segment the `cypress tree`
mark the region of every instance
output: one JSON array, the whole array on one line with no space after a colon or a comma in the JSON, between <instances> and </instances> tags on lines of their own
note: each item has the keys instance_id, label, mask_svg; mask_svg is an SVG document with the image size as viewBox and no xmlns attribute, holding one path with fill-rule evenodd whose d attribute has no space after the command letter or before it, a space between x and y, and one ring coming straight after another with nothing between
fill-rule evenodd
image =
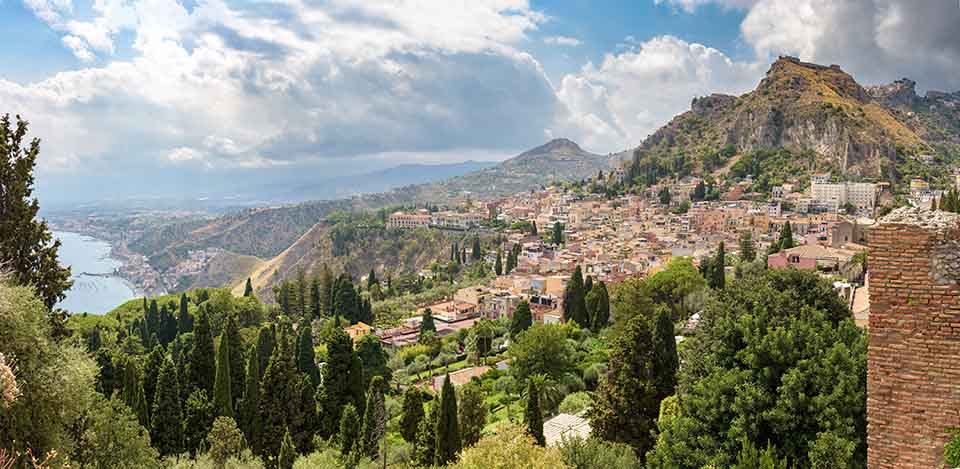
<instances>
[{"instance_id":1,"label":"cypress tree","mask_svg":"<svg viewBox=\"0 0 960 469\"><path fill-rule=\"evenodd\" d=\"M147 337L148 337L152 334L159 334L160 330L160 318L158 306L156 299L150 300L148 311L145 317Z\"/></svg>"},{"instance_id":2,"label":"cypress tree","mask_svg":"<svg viewBox=\"0 0 960 469\"><path fill-rule=\"evenodd\" d=\"M151 413L154 405L159 374L165 360L165 354L163 348L159 345L154 347L148 355L144 366L143 381L143 389L146 406Z\"/></svg>"},{"instance_id":3,"label":"cypress tree","mask_svg":"<svg viewBox=\"0 0 960 469\"><path fill-rule=\"evenodd\" d=\"M520 302L514 310L510 325L510 330L511 336L515 338L519 333L525 331L531 326L533 321L530 307L528 302L525 300Z\"/></svg>"},{"instance_id":4,"label":"cypress tree","mask_svg":"<svg viewBox=\"0 0 960 469\"><path fill-rule=\"evenodd\" d=\"M350 376L354 358L353 344L349 336L340 327L334 327L326 339L327 360L321 372L323 383L317 399L322 419L321 430L320 434L326 438L335 435L344 406L352 400L353 396L350 395Z\"/></svg>"},{"instance_id":5,"label":"cypress tree","mask_svg":"<svg viewBox=\"0 0 960 469\"><path fill-rule=\"evenodd\" d=\"M320 379L319 370L315 358L314 345L311 326L305 322L300 328L300 332L297 343L297 367L299 371L307 376L311 381L314 387L320 384Z\"/></svg>"},{"instance_id":6,"label":"cypress tree","mask_svg":"<svg viewBox=\"0 0 960 469\"><path fill-rule=\"evenodd\" d=\"M426 332L436 333L436 328L434 320L432 315L432 311L428 308L423 310L421 319L420 328L420 337L423 337Z\"/></svg>"},{"instance_id":7,"label":"cypress tree","mask_svg":"<svg viewBox=\"0 0 960 469\"><path fill-rule=\"evenodd\" d=\"M643 455L652 448L654 441L653 433L655 422L659 414L659 401L655 384L652 380L655 357L653 346L652 328L647 314L641 312L629 320L622 331L613 339L606 379L602 379L595 394L595 401L588 414L594 436L611 441L626 443L632 446L638 455Z\"/></svg>"},{"instance_id":8,"label":"cypress tree","mask_svg":"<svg viewBox=\"0 0 960 469\"><path fill-rule=\"evenodd\" d=\"M653 365L654 385L656 392L656 400L661 400L674 394L677 383L677 371L679 367L679 360L677 351L673 324L669 308L661 307L658 311L655 321L653 335Z\"/></svg>"},{"instance_id":9,"label":"cypress tree","mask_svg":"<svg viewBox=\"0 0 960 469\"><path fill-rule=\"evenodd\" d=\"M424 417L423 399L422 394L419 388L415 386L411 386L404 392L403 409L403 414L401 419L400 430L402 436L407 443L415 444L420 424Z\"/></svg>"},{"instance_id":10,"label":"cypress tree","mask_svg":"<svg viewBox=\"0 0 960 469\"><path fill-rule=\"evenodd\" d=\"M525 420L528 432L538 445L545 446L545 441L542 412L540 405L540 391L534 382L529 380L527 390L527 401L525 413Z\"/></svg>"},{"instance_id":11,"label":"cypress tree","mask_svg":"<svg viewBox=\"0 0 960 469\"><path fill-rule=\"evenodd\" d=\"M553 226L552 235L552 244L559 246L559 245L563 244L563 227L558 220Z\"/></svg>"},{"instance_id":12,"label":"cypress tree","mask_svg":"<svg viewBox=\"0 0 960 469\"><path fill-rule=\"evenodd\" d=\"M464 447L469 447L474 445L480 440L482 431L486 423L487 408L484 399L484 395L480 385L474 382L470 382L460 388L459 401L459 425L462 442Z\"/></svg>"},{"instance_id":13,"label":"cypress tree","mask_svg":"<svg viewBox=\"0 0 960 469\"><path fill-rule=\"evenodd\" d=\"M371 334L359 338L355 347L356 353L362 364L363 374L364 379L363 383L364 387L368 387L371 380L376 376L381 376L385 382L389 382L391 378L392 373L387 363L389 357L383 349L380 340L376 336Z\"/></svg>"},{"instance_id":14,"label":"cypress tree","mask_svg":"<svg viewBox=\"0 0 960 469\"><path fill-rule=\"evenodd\" d=\"M436 446L436 430L439 411L438 400L434 399L429 405L425 416L421 421L418 431L415 448L415 455L414 459L417 466L433 466L435 462Z\"/></svg>"},{"instance_id":15,"label":"cypress tree","mask_svg":"<svg viewBox=\"0 0 960 469\"><path fill-rule=\"evenodd\" d=\"M353 397L353 402L359 413L363 413L365 408L364 375L363 365L358 355L354 352L351 356L350 369L348 374L347 387L347 396Z\"/></svg>"},{"instance_id":16,"label":"cypress tree","mask_svg":"<svg viewBox=\"0 0 960 469\"><path fill-rule=\"evenodd\" d=\"M259 413L260 399L260 380L258 348L254 346L251 348L250 355L247 361L247 365L243 398L240 405L240 423L246 439L255 454L261 454L259 450L259 445L262 432Z\"/></svg>"},{"instance_id":17,"label":"cypress tree","mask_svg":"<svg viewBox=\"0 0 960 469\"><path fill-rule=\"evenodd\" d=\"M251 279L249 276L246 280L243 296L246 297L252 297L253 295L253 289Z\"/></svg>"},{"instance_id":18,"label":"cypress tree","mask_svg":"<svg viewBox=\"0 0 960 469\"><path fill-rule=\"evenodd\" d=\"M753 240L751 231L745 231L740 238L740 255L742 259L748 262L753 262L756 257L756 249Z\"/></svg>"},{"instance_id":19,"label":"cypress tree","mask_svg":"<svg viewBox=\"0 0 960 469\"><path fill-rule=\"evenodd\" d=\"M232 390L230 346L227 342L226 334L221 335L219 348L217 354L215 380L212 406L213 404L214 416L223 416L233 418L234 416Z\"/></svg>"},{"instance_id":20,"label":"cypress tree","mask_svg":"<svg viewBox=\"0 0 960 469\"><path fill-rule=\"evenodd\" d=\"M315 313L319 316L329 316L332 312L332 285L333 281L332 274L328 266L324 264L322 267L319 278L319 312Z\"/></svg>"},{"instance_id":21,"label":"cypress tree","mask_svg":"<svg viewBox=\"0 0 960 469\"><path fill-rule=\"evenodd\" d=\"M231 393L233 400L233 407L236 412L244 387L245 363L242 340L240 336L239 329L235 315L230 314L225 329L225 333L229 347L231 383Z\"/></svg>"},{"instance_id":22,"label":"cypress tree","mask_svg":"<svg viewBox=\"0 0 960 469\"><path fill-rule=\"evenodd\" d=\"M308 312L307 307L307 289L308 287L304 271L301 267L298 271L296 283L296 314L301 317L306 317Z\"/></svg>"},{"instance_id":23,"label":"cypress tree","mask_svg":"<svg viewBox=\"0 0 960 469\"><path fill-rule=\"evenodd\" d=\"M208 396L212 393L215 375L215 357L213 339L208 312L202 307L195 326L190 364L190 393L194 390L205 390Z\"/></svg>"},{"instance_id":24,"label":"cypress tree","mask_svg":"<svg viewBox=\"0 0 960 469\"><path fill-rule=\"evenodd\" d=\"M131 358L127 358L126 365L124 371L124 387L122 393L122 398L142 426L149 427L148 411L142 383L136 362Z\"/></svg>"},{"instance_id":25,"label":"cypress tree","mask_svg":"<svg viewBox=\"0 0 960 469\"><path fill-rule=\"evenodd\" d=\"M293 437L294 442L302 454L307 454L313 450L313 439L317 432L319 423L317 414L316 391L316 387L311 379L303 375L301 375L297 388L298 392L298 410L293 416L290 427Z\"/></svg>"},{"instance_id":26,"label":"cypress tree","mask_svg":"<svg viewBox=\"0 0 960 469\"><path fill-rule=\"evenodd\" d=\"M274 349L276 345L276 333L275 328L272 324L262 326L259 331L256 348L259 359L258 369L261 376L265 371L273 354Z\"/></svg>"},{"instance_id":27,"label":"cypress tree","mask_svg":"<svg viewBox=\"0 0 960 469\"><path fill-rule=\"evenodd\" d=\"M184 292L180 297L178 320L177 330L179 334L184 334L193 331L193 320L188 311L188 300L186 295Z\"/></svg>"},{"instance_id":28,"label":"cypress tree","mask_svg":"<svg viewBox=\"0 0 960 469\"><path fill-rule=\"evenodd\" d=\"M538 236L538 230L537 225L535 219L531 224L531 235L536 236Z\"/></svg>"},{"instance_id":29,"label":"cypress tree","mask_svg":"<svg viewBox=\"0 0 960 469\"><path fill-rule=\"evenodd\" d=\"M361 433L357 443L358 453L376 460L379 454L378 447L378 443L384 435L386 430L386 415L383 390L384 383L382 377L376 376L370 382L365 407Z\"/></svg>"},{"instance_id":30,"label":"cypress tree","mask_svg":"<svg viewBox=\"0 0 960 469\"><path fill-rule=\"evenodd\" d=\"M590 325L587 317L582 272L579 264L575 269L573 274L565 289L563 301L563 306L564 320L568 322L573 321L582 327L589 327Z\"/></svg>"},{"instance_id":31,"label":"cypress tree","mask_svg":"<svg viewBox=\"0 0 960 469\"><path fill-rule=\"evenodd\" d=\"M337 283L333 306L335 314L342 316L348 320L352 324L356 322L358 314L357 307L358 301L355 289L349 277L343 274Z\"/></svg>"},{"instance_id":32,"label":"cypress tree","mask_svg":"<svg viewBox=\"0 0 960 469\"><path fill-rule=\"evenodd\" d=\"M277 469L292 469L297 456L297 449L293 441L289 430L286 430L284 434L277 459Z\"/></svg>"},{"instance_id":33,"label":"cypress tree","mask_svg":"<svg viewBox=\"0 0 960 469\"><path fill-rule=\"evenodd\" d=\"M503 273L502 255L502 251L498 250L494 268L495 274L498 276L502 275Z\"/></svg>"},{"instance_id":34,"label":"cypress tree","mask_svg":"<svg viewBox=\"0 0 960 469\"><path fill-rule=\"evenodd\" d=\"M352 451L359 435L359 431L361 426L359 417L354 406L348 403L344 407L339 421L337 439L339 449L342 455L346 456Z\"/></svg>"},{"instance_id":35,"label":"cypress tree","mask_svg":"<svg viewBox=\"0 0 960 469\"><path fill-rule=\"evenodd\" d=\"M436 446L434 458L434 465L443 466L452 462L456 459L461 447L461 442L459 430L459 422L455 390L447 374L441 392L439 412L436 424Z\"/></svg>"},{"instance_id":36,"label":"cypress tree","mask_svg":"<svg viewBox=\"0 0 960 469\"><path fill-rule=\"evenodd\" d=\"M794 243L791 224L788 219L785 223L782 228L778 242L779 250L785 250L790 249L794 247Z\"/></svg>"},{"instance_id":37,"label":"cypress tree","mask_svg":"<svg viewBox=\"0 0 960 469\"><path fill-rule=\"evenodd\" d=\"M275 457L279 454L280 444L278 436L287 431L294 416L299 410L300 400L296 367L292 345L289 338L288 327L284 327L284 332L280 334L280 339L272 355L263 376L260 391L260 418L262 427L261 449L267 457Z\"/></svg>"},{"instance_id":38,"label":"cypress tree","mask_svg":"<svg viewBox=\"0 0 960 469\"><path fill-rule=\"evenodd\" d=\"M482 255L480 240L478 236L473 238L473 243L471 253L471 258L475 261L481 259Z\"/></svg>"},{"instance_id":39,"label":"cypress tree","mask_svg":"<svg viewBox=\"0 0 960 469\"><path fill-rule=\"evenodd\" d=\"M322 309L321 290L319 278L315 276L311 279L309 293L310 297L309 304L309 310L310 312L309 319L314 319L322 317L323 314Z\"/></svg>"},{"instance_id":40,"label":"cypress tree","mask_svg":"<svg viewBox=\"0 0 960 469\"><path fill-rule=\"evenodd\" d=\"M598 331L607 326L609 322L610 310L609 295L605 283L601 281L594 284L586 299L586 303L590 305L593 312L591 319L591 330Z\"/></svg>"},{"instance_id":41,"label":"cypress tree","mask_svg":"<svg viewBox=\"0 0 960 469\"><path fill-rule=\"evenodd\" d=\"M588 294L592 290L594 283L593 278L590 274L585 277L584 285L583 289L584 295ZM588 313L587 317L592 317L593 312L587 309L587 313Z\"/></svg>"},{"instance_id":42,"label":"cypress tree","mask_svg":"<svg viewBox=\"0 0 960 469\"><path fill-rule=\"evenodd\" d=\"M172 360L165 358L161 367L157 381L157 392L152 414L152 424L150 434L152 445L157 448L161 456L177 454L182 450L183 438L182 416L180 394L176 368Z\"/></svg>"},{"instance_id":43,"label":"cypress tree","mask_svg":"<svg viewBox=\"0 0 960 469\"><path fill-rule=\"evenodd\" d=\"M205 441L206 436L212 427L214 419L214 414L213 405L210 401L206 391L202 389L197 389L191 393L186 402L185 409L184 424L184 431L185 449L189 451L191 455L195 455L202 451Z\"/></svg>"},{"instance_id":44,"label":"cypress tree","mask_svg":"<svg viewBox=\"0 0 960 469\"><path fill-rule=\"evenodd\" d=\"M723 241L720 241L715 258L712 263L712 268L708 280L711 288L718 290L724 289L725 283L725 271L724 267L725 259L725 246Z\"/></svg>"},{"instance_id":45,"label":"cypress tree","mask_svg":"<svg viewBox=\"0 0 960 469\"><path fill-rule=\"evenodd\" d=\"M165 346L174 340L176 336L178 326L177 321L172 312L172 308L165 304L160 310L160 329L158 335L160 343Z\"/></svg>"}]
</instances>

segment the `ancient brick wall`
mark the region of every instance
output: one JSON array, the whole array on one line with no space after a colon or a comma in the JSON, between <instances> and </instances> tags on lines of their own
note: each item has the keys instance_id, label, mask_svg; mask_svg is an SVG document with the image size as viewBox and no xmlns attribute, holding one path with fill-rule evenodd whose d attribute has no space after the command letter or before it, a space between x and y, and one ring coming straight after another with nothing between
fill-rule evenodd
<instances>
[{"instance_id":1,"label":"ancient brick wall","mask_svg":"<svg viewBox=\"0 0 960 469\"><path fill-rule=\"evenodd\" d=\"M947 429L960 427L960 250L959 216L952 214L905 208L894 211L869 231L870 304L868 366L868 468L942 468L943 446L950 436Z\"/></svg>"}]
</instances>

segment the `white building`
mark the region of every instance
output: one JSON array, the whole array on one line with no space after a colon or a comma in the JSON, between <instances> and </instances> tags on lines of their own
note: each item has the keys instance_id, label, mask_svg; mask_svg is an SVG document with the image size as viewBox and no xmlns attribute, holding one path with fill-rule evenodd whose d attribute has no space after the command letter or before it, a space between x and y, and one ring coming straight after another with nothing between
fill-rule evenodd
<instances>
[{"instance_id":1,"label":"white building","mask_svg":"<svg viewBox=\"0 0 960 469\"><path fill-rule=\"evenodd\" d=\"M816 205L824 208L829 211L837 211L843 206L849 203L858 209L872 209L876 206L877 188L876 184L870 183L842 182L844 183L811 183L811 197Z\"/></svg>"}]
</instances>

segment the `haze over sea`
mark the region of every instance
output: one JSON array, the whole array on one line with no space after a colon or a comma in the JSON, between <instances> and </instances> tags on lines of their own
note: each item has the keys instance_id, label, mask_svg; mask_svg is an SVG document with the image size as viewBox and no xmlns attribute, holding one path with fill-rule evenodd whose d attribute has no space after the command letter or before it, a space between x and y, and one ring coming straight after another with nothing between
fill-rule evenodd
<instances>
[{"instance_id":1,"label":"haze over sea","mask_svg":"<svg viewBox=\"0 0 960 469\"><path fill-rule=\"evenodd\" d=\"M57 306L76 314L86 312L92 314L103 314L137 295L128 282L117 276L112 275L116 268L121 267L121 262L110 257L111 246L107 242L81 234L69 232L53 232L54 236L63 242L59 251L60 262L72 269L73 286L67 293L66 298Z\"/></svg>"}]
</instances>

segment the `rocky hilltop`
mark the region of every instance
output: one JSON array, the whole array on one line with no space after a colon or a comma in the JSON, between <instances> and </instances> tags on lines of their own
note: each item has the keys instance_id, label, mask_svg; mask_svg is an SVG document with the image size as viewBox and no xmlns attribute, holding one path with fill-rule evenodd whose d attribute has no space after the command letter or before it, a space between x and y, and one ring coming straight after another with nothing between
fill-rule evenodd
<instances>
[{"instance_id":1,"label":"rocky hilltop","mask_svg":"<svg viewBox=\"0 0 960 469\"><path fill-rule=\"evenodd\" d=\"M894 166L897 158L942 150L953 151L960 149L959 94L930 92L923 98L917 96L912 81L904 79L889 85L865 88L837 65L826 66L804 62L792 57L782 57L774 62L755 90L739 96L717 94L694 99L690 110L677 116L643 142L636 150L641 158L667 157L681 153L699 160L724 148L738 154L764 149L782 148L793 151L813 151L828 166L848 174L877 178Z\"/></svg>"}]
</instances>

